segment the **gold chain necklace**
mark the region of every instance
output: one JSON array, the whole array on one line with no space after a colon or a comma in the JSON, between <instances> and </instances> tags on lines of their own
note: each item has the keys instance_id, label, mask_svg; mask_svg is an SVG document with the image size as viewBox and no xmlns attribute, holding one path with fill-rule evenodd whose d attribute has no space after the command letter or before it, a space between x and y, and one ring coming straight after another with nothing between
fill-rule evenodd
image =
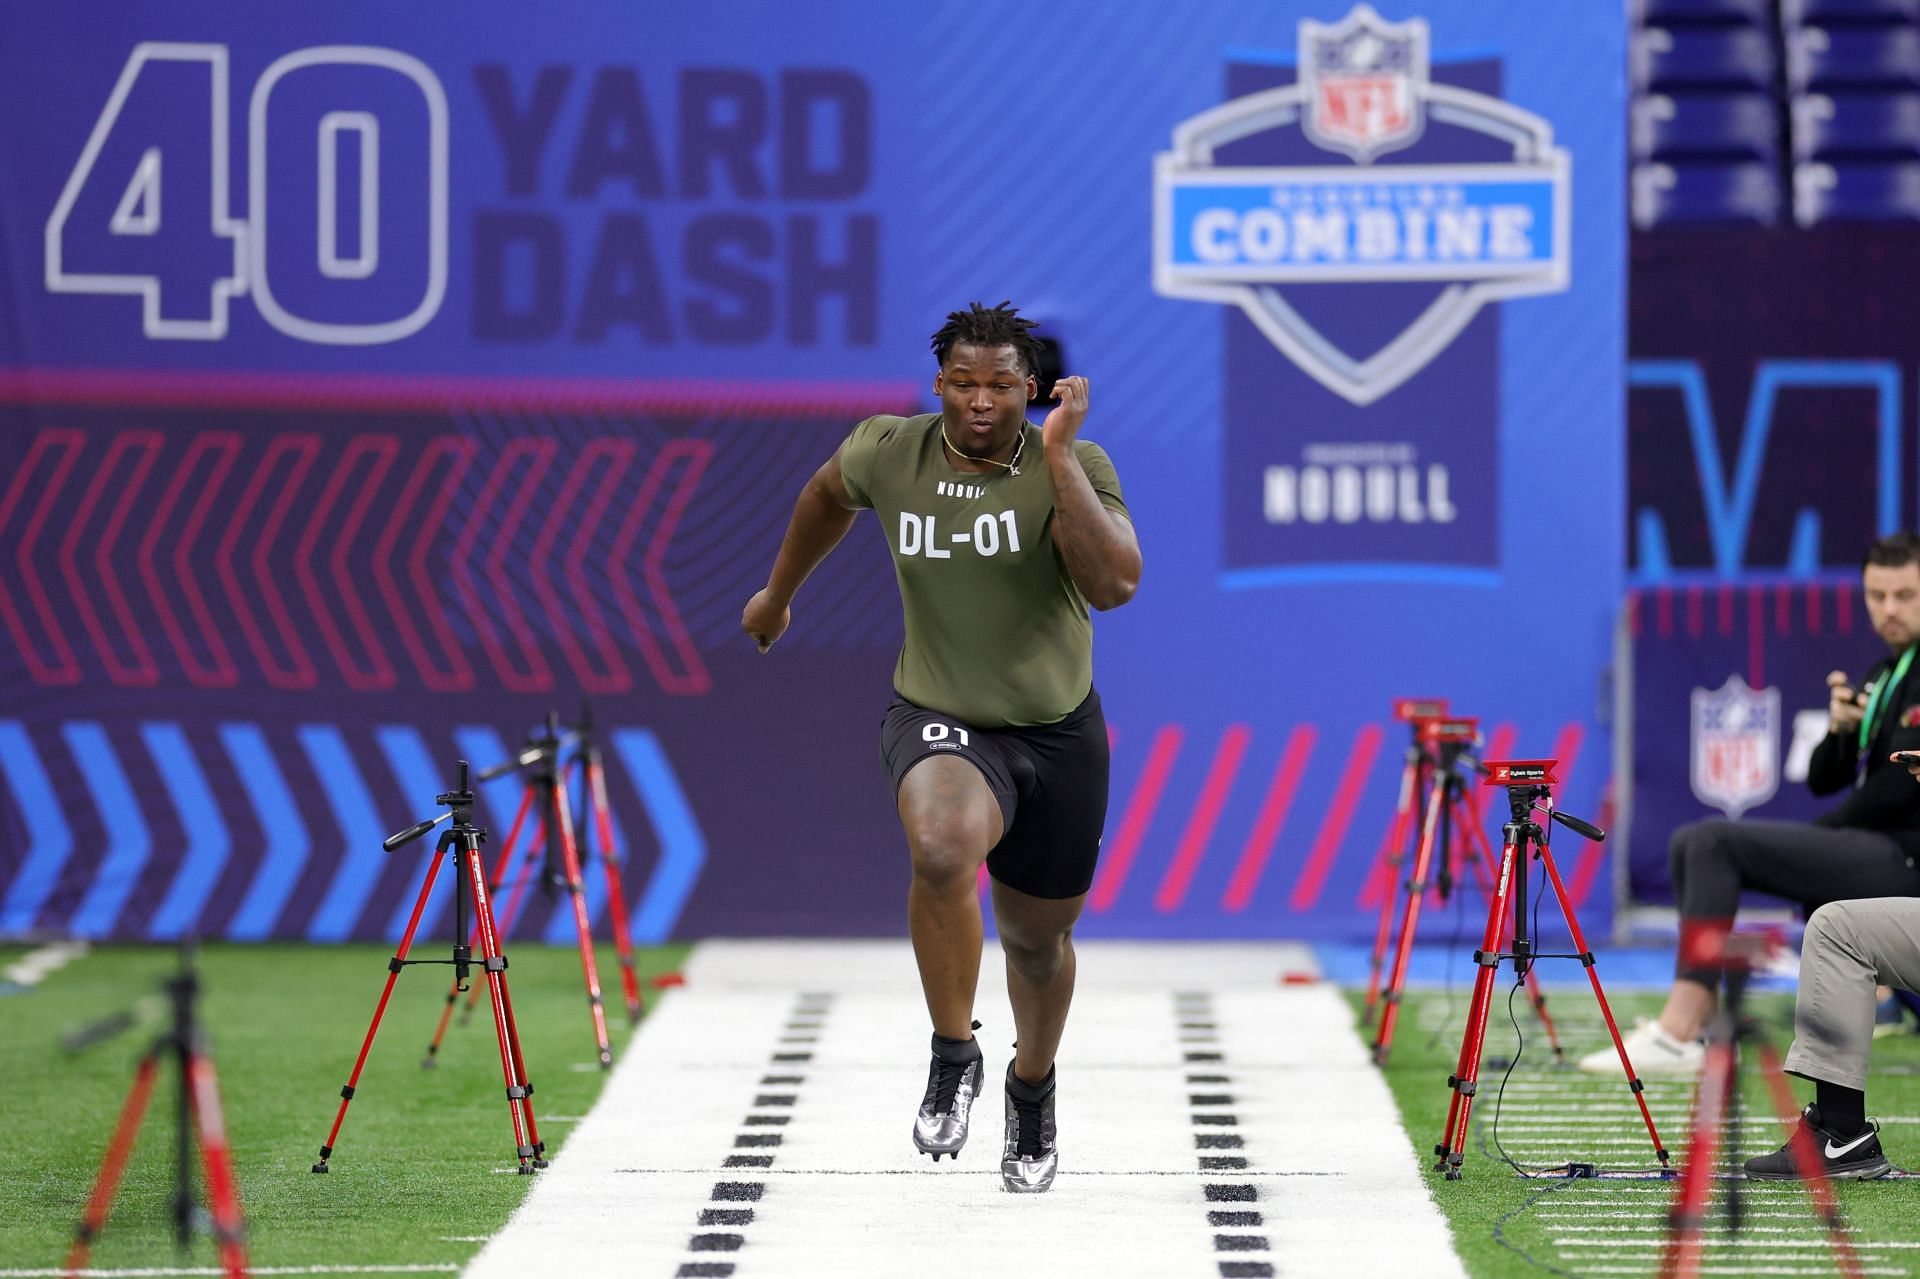
<instances>
[{"instance_id":1,"label":"gold chain necklace","mask_svg":"<svg viewBox=\"0 0 1920 1279\"><path fill-rule=\"evenodd\" d=\"M947 435L943 421L940 428L943 444L957 457L962 457L971 460L983 460L1003 469L1011 476L1017 477L1021 473L1018 464L1024 447L1025 433L1024 424L1019 434L1014 452L1010 460L1004 463L990 457L976 458L963 453L954 446Z\"/></svg>"}]
</instances>

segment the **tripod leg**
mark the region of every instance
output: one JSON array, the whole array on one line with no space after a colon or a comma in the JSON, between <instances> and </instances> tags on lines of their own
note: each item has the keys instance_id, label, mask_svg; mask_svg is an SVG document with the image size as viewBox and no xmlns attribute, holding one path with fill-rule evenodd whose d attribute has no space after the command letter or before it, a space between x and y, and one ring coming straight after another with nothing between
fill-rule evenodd
<instances>
[{"instance_id":1,"label":"tripod leg","mask_svg":"<svg viewBox=\"0 0 1920 1279\"><path fill-rule=\"evenodd\" d=\"M186 1068L190 1084L191 1105L200 1148L214 1233L226 1279L246 1279L247 1257L244 1242L244 1222L239 1201L237 1181L231 1160L216 1074L211 1059L197 1050L188 1056Z\"/></svg>"},{"instance_id":2,"label":"tripod leg","mask_svg":"<svg viewBox=\"0 0 1920 1279\"><path fill-rule=\"evenodd\" d=\"M626 1009L630 1026L639 1022L643 1007L630 931L624 887L616 854L604 769L597 757L589 756L586 767L587 805L593 817L600 856L607 880L612 928L621 970Z\"/></svg>"},{"instance_id":3,"label":"tripod leg","mask_svg":"<svg viewBox=\"0 0 1920 1279\"><path fill-rule=\"evenodd\" d=\"M539 1152L531 1105L532 1086L526 1079L516 1028L512 1023L507 993L505 956L501 951L483 875L477 844L461 849L464 873L468 875L474 892L475 922L485 982L490 996L520 1174L530 1174L536 1169Z\"/></svg>"},{"instance_id":4,"label":"tripod leg","mask_svg":"<svg viewBox=\"0 0 1920 1279\"><path fill-rule=\"evenodd\" d=\"M65 1269L77 1271L85 1267L92 1243L104 1226L157 1078L160 1048L156 1047L140 1059L132 1085L110 1139L91 1194L65 1265Z\"/></svg>"},{"instance_id":5,"label":"tripod leg","mask_svg":"<svg viewBox=\"0 0 1920 1279\"><path fill-rule=\"evenodd\" d=\"M1540 860L1546 871L1575 949L1588 976L1597 1002L1653 1146L1658 1162L1664 1167L1668 1166L1669 1156L1661 1141L1647 1102L1642 1084L1635 1073L1598 975L1593 954L1585 938L1549 847L1542 846L1539 851Z\"/></svg>"},{"instance_id":6,"label":"tripod leg","mask_svg":"<svg viewBox=\"0 0 1920 1279\"><path fill-rule=\"evenodd\" d=\"M328 1135L320 1149L318 1162L310 1169L317 1174L329 1172L329 1161L379 1025L405 962L433 889L439 871L441 854L447 846L444 842L436 848L396 954L389 962L389 975L377 1003L368 1029L348 1080L341 1090L341 1102Z\"/></svg>"},{"instance_id":7,"label":"tripod leg","mask_svg":"<svg viewBox=\"0 0 1920 1279\"><path fill-rule=\"evenodd\" d=\"M1379 1029L1374 1046L1375 1063L1384 1066L1390 1050L1414 939L1444 805L1444 787L1436 784L1431 789L1411 879L1407 884L1405 913L1398 940L1390 978L1383 1000L1384 1005Z\"/></svg>"},{"instance_id":8,"label":"tripod leg","mask_svg":"<svg viewBox=\"0 0 1920 1279\"><path fill-rule=\"evenodd\" d=\"M1836 1268L1843 1275L1851 1277L1861 1275L1860 1261L1849 1239L1832 1189L1812 1140L1797 1123L1798 1109L1781 1067L1781 1061L1773 1045L1756 1034L1750 1037L1757 1040L1762 1074L1781 1122L1790 1131L1789 1148L1816 1213L1827 1229Z\"/></svg>"},{"instance_id":9,"label":"tripod leg","mask_svg":"<svg viewBox=\"0 0 1920 1279\"><path fill-rule=\"evenodd\" d=\"M1476 979L1455 1072L1447 1081L1452 1094L1444 1132L1436 1151L1438 1168L1450 1181L1460 1178L1473 1100L1477 1092L1478 1077L1505 927L1512 883L1512 868L1517 857L1526 855L1523 849L1509 842L1505 847L1489 906L1489 916L1480 947L1475 953Z\"/></svg>"},{"instance_id":10,"label":"tripod leg","mask_svg":"<svg viewBox=\"0 0 1920 1279\"><path fill-rule=\"evenodd\" d=\"M1669 1232L1659 1272L1663 1279L1688 1279L1698 1273L1706 1211L1711 1194L1721 1126L1737 1101L1734 1085L1736 1059L1732 1040L1722 1037L1710 1043L1695 1097L1688 1150L1669 1217Z\"/></svg>"},{"instance_id":11,"label":"tripod leg","mask_svg":"<svg viewBox=\"0 0 1920 1279\"><path fill-rule=\"evenodd\" d=\"M573 842L565 789L556 786L553 799L554 811L547 836L558 839L575 919L579 947L600 1064L604 1068L611 1067L612 1057L602 995L579 861Z\"/></svg>"},{"instance_id":12,"label":"tripod leg","mask_svg":"<svg viewBox=\"0 0 1920 1279\"><path fill-rule=\"evenodd\" d=\"M1362 1023L1371 1024L1379 1002L1382 975L1396 899L1394 891L1404 859L1404 844L1412 823L1418 775L1422 770L1417 751L1410 751L1402 775L1394 816L1381 852L1381 865L1387 887L1383 893L1371 960Z\"/></svg>"},{"instance_id":13,"label":"tripod leg","mask_svg":"<svg viewBox=\"0 0 1920 1279\"><path fill-rule=\"evenodd\" d=\"M1467 860L1473 863L1484 885L1488 874L1485 868L1495 864L1491 846L1480 824L1478 806L1464 795L1456 813L1456 824L1469 832ZM1547 1009L1547 1003L1535 969L1530 966L1525 974L1525 984L1530 1005L1545 1030L1555 1065L1563 1065L1565 1058L1564 1048L1557 1033L1557 1029ZM1510 931L1510 924L1503 924L1502 948Z\"/></svg>"},{"instance_id":14,"label":"tripod leg","mask_svg":"<svg viewBox=\"0 0 1920 1279\"><path fill-rule=\"evenodd\" d=\"M519 914L519 910L534 872L541 862L545 850L541 828L537 827L524 849L519 875L515 878L502 922L497 927L502 946ZM477 1006L483 986L471 985L461 1016L463 1026L469 1022ZM493 882L496 894L505 881L505 869ZM522 815L533 800L530 788L523 798ZM519 834L520 826L517 818L509 842Z\"/></svg>"}]
</instances>

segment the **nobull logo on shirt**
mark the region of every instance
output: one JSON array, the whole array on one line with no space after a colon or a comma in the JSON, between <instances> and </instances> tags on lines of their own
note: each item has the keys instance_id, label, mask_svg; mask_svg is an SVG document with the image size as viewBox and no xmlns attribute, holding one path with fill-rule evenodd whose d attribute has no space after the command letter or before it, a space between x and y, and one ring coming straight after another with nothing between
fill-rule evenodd
<instances>
[{"instance_id":1,"label":"nobull logo on shirt","mask_svg":"<svg viewBox=\"0 0 1920 1279\"><path fill-rule=\"evenodd\" d=\"M1776 794L1780 778L1781 701L1778 688L1751 689L1736 672L1717 690L1695 688L1691 695L1691 777L1693 793L1702 804L1721 809L1731 819L1766 802Z\"/></svg>"},{"instance_id":2,"label":"nobull logo on shirt","mask_svg":"<svg viewBox=\"0 0 1920 1279\"><path fill-rule=\"evenodd\" d=\"M1428 25L1421 19L1389 24L1363 4L1337 23L1301 22L1296 83L1246 96L1181 122L1156 166L1155 287L1161 294L1238 305L1279 350L1324 385L1355 404L1371 404L1418 372L1490 301L1567 288L1569 161L1545 120L1494 97L1428 81ZM1321 332L1284 296L1289 285L1435 282L1436 294L1405 329L1371 355L1357 359ZM1373 159L1414 144L1431 119L1496 140L1510 155L1488 163L1372 166ZM1353 165L1265 165L1225 163L1218 152L1254 134L1296 125L1316 147L1350 157Z\"/></svg>"}]
</instances>

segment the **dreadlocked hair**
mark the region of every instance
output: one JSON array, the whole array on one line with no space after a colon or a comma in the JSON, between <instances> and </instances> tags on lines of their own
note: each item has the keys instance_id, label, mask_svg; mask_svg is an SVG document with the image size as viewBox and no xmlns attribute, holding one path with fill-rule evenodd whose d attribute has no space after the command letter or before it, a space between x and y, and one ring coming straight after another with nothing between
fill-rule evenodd
<instances>
[{"instance_id":1,"label":"dreadlocked hair","mask_svg":"<svg viewBox=\"0 0 1920 1279\"><path fill-rule=\"evenodd\" d=\"M949 313L945 324L932 336L931 346L939 363L943 367L954 345L966 344L984 347L1012 346L1030 375L1038 374L1041 351L1040 343L1031 335L1038 323L1021 317L1008 300L989 309L976 302L970 302L968 310Z\"/></svg>"}]
</instances>

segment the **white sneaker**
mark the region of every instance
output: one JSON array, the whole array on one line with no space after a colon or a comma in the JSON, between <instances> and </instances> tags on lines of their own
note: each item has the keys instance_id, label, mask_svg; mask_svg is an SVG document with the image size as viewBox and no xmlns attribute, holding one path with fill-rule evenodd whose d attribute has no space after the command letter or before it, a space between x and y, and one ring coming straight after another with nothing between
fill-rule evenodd
<instances>
[{"instance_id":1,"label":"white sneaker","mask_svg":"<svg viewBox=\"0 0 1920 1279\"><path fill-rule=\"evenodd\" d=\"M1705 1049L1701 1042L1678 1040L1666 1032L1657 1020L1640 1020L1623 1041L1635 1073L1640 1076L1696 1076L1703 1066ZM1622 1070L1619 1055L1610 1044L1581 1058L1577 1064L1582 1073L1615 1074Z\"/></svg>"}]
</instances>

